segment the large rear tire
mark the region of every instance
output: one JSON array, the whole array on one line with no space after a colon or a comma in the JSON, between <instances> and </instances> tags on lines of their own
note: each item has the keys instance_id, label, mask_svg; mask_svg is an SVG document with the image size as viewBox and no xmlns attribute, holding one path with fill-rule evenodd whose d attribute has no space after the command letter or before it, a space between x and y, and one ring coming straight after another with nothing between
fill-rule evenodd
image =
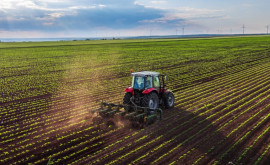
<instances>
[{"instance_id":1,"label":"large rear tire","mask_svg":"<svg viewBox=\"0 0 270 165\"><path fill-rule=\"evenodd\" d=\"M155 109L159 108L159 99L156 93L154 92L152 92L152 93L144 95L142 105L144 107L148 107L150 109Z\"/></svg>"},{"instance_id":2,"label":"large rear tire","mask_svg":"<svg viewBox=\"0 0 270 165\"><path fill-rule=\"evenodd\" d=\"M128 106L133 104L132 103L130 100L132 96L132 94L128 92L126 92L123 99L123 104L127 106L124 107L125 110L129 112L129 111L132 109Z\"/></svg>"},{"instance_id":3,"label":"large rear tire","mask_svg":"<svg viewBox=\"0 0 270 165\"><path fill-rule=\"evenodd\" d=\"M173 93L171 92L165 92L164 95L164 101L165 107L166 109L173 108L174 107L174 103L175 99Z\"/></svg>"}]
</instances>

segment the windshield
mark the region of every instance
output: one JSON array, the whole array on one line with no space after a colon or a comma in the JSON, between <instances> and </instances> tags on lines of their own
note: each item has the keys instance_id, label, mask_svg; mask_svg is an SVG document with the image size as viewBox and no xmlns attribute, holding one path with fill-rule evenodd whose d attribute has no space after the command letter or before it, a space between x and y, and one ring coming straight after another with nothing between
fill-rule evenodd
<instances>
[{"instance_id":1,"label":"windshield","mask_svg":"<svg viewBox=\"0 0 270 165\"><path fill-rule=\"evenodd\" d=\"M136 76L136 78L134 75L133 80L133 88L136 89L144 89L144 77L140 77Z\"/></svg>"},{"instance_id":2,"label":"windshield","mask_svg":"<svg viewBox=\"0 0 270 165\"><path fill-rule=\"evenodd\" d=\"M145 89L152 88L152 77L150 76L146 77L138 76L134 76L133 79L132 87L135 89Z\"/></svg>"}]
</instances>

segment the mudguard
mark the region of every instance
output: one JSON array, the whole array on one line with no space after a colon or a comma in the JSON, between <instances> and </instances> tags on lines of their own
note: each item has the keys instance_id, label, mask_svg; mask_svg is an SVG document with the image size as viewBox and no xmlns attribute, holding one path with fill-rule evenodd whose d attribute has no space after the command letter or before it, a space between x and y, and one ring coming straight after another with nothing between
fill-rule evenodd
<instances>
[{"instance_id":1,"label":"mudguard","mask_svg":"<svg viewBox=\"0 0 270 165\"><path fill-rule=\"evenodd\" d=\"M125 92L133 93L134 89L131 87L129 87L125 89Z\"/></svg>"},{"instance_id":2,"label":"mudguard","mask_svg":"<svg viewBox=\"0 0 270 165\"><path fill-rule=\"evenodd\" d=\"M146 94L151 93L153 91L158 91L154 88L150 88L145 90L141 93Z\"/></svg>"}]
</instances>

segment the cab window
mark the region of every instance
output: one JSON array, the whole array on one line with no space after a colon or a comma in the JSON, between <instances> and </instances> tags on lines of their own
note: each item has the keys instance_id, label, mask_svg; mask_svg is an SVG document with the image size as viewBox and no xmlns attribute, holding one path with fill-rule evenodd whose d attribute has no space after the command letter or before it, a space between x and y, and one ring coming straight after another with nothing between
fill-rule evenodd
<instances>
[{"instance_id":1,"label":"cab window","mask_svg":"<svg viewBox=\"0 0 270 165\"><path fill-rule=\"evenodd\" d=\"M134 84L133 82L133 88L136 89L143 89L144 87L144 77L137 76L135 77L134 75L133 80Z\"/></svg>"},{"instance_id":2,"label":"cab window","mask_svg":"<svg viewBox=\"0 0 270 165\"><path fill-rule=\"evenodd\" d=\"M152 79L152 77L151 76L147 76L145 79L146 83L145 81L145 89L152 88L152 82L153 84Z\"/></svg>"},{"instance_id":3,"label":"cab window","mask_svg":"<svg viewBox=\"0 0 270 165\"><path fill-rule=\"evenodd\" d=\"M160 83L159 78L158 76L154 76L154 86L155 88L159 88L160 87Z\"/></svg>"}]
</instances>

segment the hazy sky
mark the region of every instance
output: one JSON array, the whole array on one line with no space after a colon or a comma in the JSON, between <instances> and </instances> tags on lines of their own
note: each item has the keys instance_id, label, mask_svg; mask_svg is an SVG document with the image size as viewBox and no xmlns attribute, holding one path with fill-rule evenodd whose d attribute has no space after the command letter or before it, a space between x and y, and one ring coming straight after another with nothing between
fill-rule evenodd
<instances>
[{"instance_id":1,"label":"hazy sky","mask_svg":"<svg viewBox=\"0 0 270 165\"><path fill-rule=\"evenodd\" d=\"M221 33L219 34L242 33L243 24L246 26L245 33L266 33L268 24L270 25L270 0L151 0L56 0L0 0L0 38L15 37L77 37L96 37L152 35L167 35L182 34L184 29L184 34L206 34Z\"/></svg>"}]
</instances>

